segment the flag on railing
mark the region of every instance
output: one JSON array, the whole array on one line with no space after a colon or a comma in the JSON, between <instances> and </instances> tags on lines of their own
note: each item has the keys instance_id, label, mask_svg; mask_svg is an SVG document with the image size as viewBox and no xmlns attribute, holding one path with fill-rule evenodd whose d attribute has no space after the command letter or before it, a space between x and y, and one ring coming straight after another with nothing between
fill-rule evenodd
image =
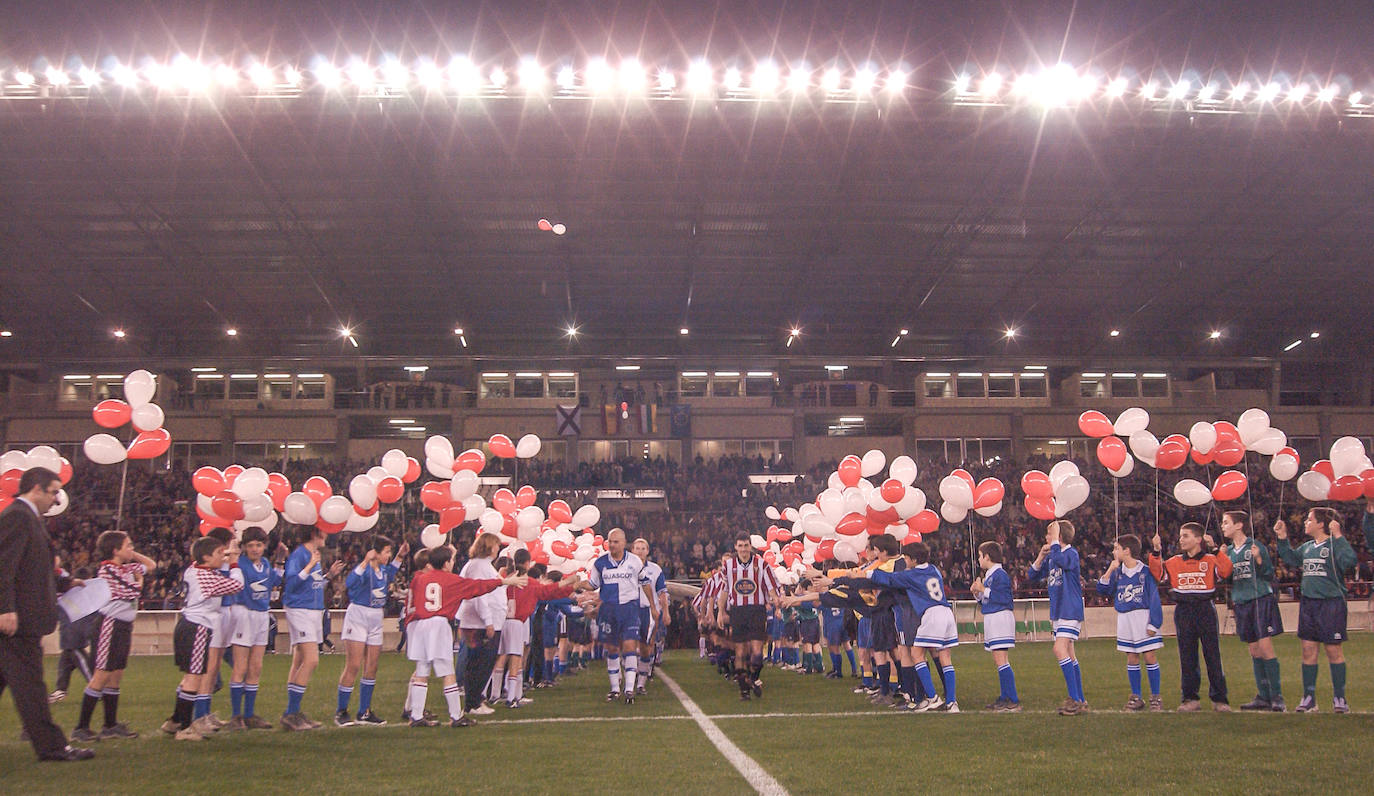
<instances>
[{"instance_id":1,"label":"flag on railing","mask_svg":"<svg viewBox=\"0 0 1374 796\"><path fill-rule=\"evenodd\" d=\"M556 423L558 434L562 436L581 436L581 428L580 405L566 406L556 406Z\"/></svg>"}]
</instances>

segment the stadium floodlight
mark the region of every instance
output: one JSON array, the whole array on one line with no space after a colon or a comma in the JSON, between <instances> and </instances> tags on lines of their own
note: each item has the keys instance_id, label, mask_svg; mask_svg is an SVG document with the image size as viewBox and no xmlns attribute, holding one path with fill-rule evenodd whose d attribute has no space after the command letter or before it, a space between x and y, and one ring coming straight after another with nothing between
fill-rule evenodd
<instances>
[{"instance_id":1,"label":"stadium floodlight","mask_svg":"<svg viewBox=\"0 0 1374 796\"><path fill-rule=\"evenodd\" d=\"M255 86L262 90L270 89L276 82L275 75L272 69L259 62L255 62L249 67L248 72L249 78Z\"/></svg>"},{"instance_id":2,"label":"stadium floodlight","mask_svg":"<svg viewBox=\"0 0 1374 796\"><path fill-rule=\"evenodd\" d=\"M771 95L777 91L780 81L780 72L776 64L770 60L765 60L757 63L751 76L750 85L758 93L764 95Z\"/></svg>"},{"instance_id":3,"label":"stadium floodlight","mask_svg":"<svg viewBox=\"0 0 1374 796\"><path fill-rule=\"evenodd\" d=\"M0 330L0 338L9 338L13 336L13 332L8 329Z\"/></svg>"},{"instance_id":4,"label":"stadium floodlight","mask_svg":"<svg viewBox=\"0 0 1374 796\"><path fill-rule=\"evenodd\" d=\"M493 67L489 73L488 78L492 87L498 90L503 90L507 84L509 79L507 73L500 65Z\"/></svg>"},{"instance_id":5,"label":"stadium floodlight","mask_svg":"<svg viewBox=\"0 0 1374 796\"><path fill-rule=\"evenodd\" d=\"M112 331L112 335L117 339L122 339L126 338L127 334L125 330L121 328L117 328Z\"/></svg>"},{"instance_id":6,"label":"stadium floodlight","mask_svg":"<svg viewBox=\"0 0 1374 796\"><path fill-rule=\"evenodd\" d=\"M884 86L885 90L891 94L899 94L905 91L909 78L909 74L904 70L898 69L889 73Z\"/></svg>"},{"instance_id":7,"label":"stadium floodlight","mask_svg":"<svg viewBox=\"0 0 1374 796\"><path fill-rule=\"evenodd\" d=\"M1109 336L1113 338L1119 337L1121 335L1121 331L1118 329L1113 329L1109 331Z\"/></svg>"},{"instance_id":8,"label":"stadium floodlight","mask_svg":"<svg viewBox=\"0 0 1374 796\"><path fill-rule=\"evenodd\" d=\"M565 336L569 338L576 338L580 332L579 328L573 324L569 324L565 329Z\"/></svg>"},{"instance_id":9,"label":"stadium floodlight","mask_svg":"<svg viewBox=\"0 0 1374 796\"><path fill-rule=\"evenodd\" d=\"M1200 88L1196 99L1200 102L1210 102L1214 99L1218 86L1214 83L1207 83Z\"/></svg>"},{"instance_id":10,"label":"stadium floodlight","mask_svg":"<svg viewBox=\"0 0 1374 796\"><path fill-rule=\"evenodd\" d=\"M671 92L675 90L677 86L677 80L676 76L671 69L665 68L660 68L657 74L657 84L660 91L665 92Z\"/></svg>"},{"instance_id":11,"label":"stadium floodlight","mask_svg":"<svg viewBox=\"0 0 1374 796\"><path fill-rule=\"evenodd\" d=\"M99 85L101 81L101 75L97 70L84 66L78 69L77 75L78 79L83 86L92 87Z\"/></svg>"},{"instance_id":12,"label":"stadium floodlight","mask_svg":"<svg viewBox=\"0 0 1374 796\"><path fill-rule=\"evenodd\" d=\"M422 59L416 63L415 72L418 83L429 90L437 90L442 87L444 80L442 69L431 59Z\"/></svg>"},{"instance_id":13,"label":"stadium floodlight","mask_svg":"<svg viewBox=\"0 0 1374 796\"><path fill-rule=\"evenodd\" d=\"M824 72L821 81L822 88L828 93L836 93L841 89L843 74L837 67L831 67Z\"/></svg>"},{"instance_id":14,"label":"stadium floodlight","mask_svg":"<svg viewBox=\"0 0 1374 796\"><path fill-rule=\"evenodd\" d=\"M207 89L212 77L211 71L207 66L183 56L178 56L173 65L176 82L189 92L200 92Z\"/></svg>"},{"instance_id":15,"label":"stadium floodlight","mask_svg":"<svg viewBox=\"0 0 1374 796\"><path fill-rule=\"evenodd\" d=\"M48 83L53 86L67 86L70 82L70 76L64 71L55 67L49 67L45 72L45 77Z\"/></svg>"},{"instance_id":16,"label":"stadium floodlight","mask_svg":"<svg viewBox=\"0 0 1374 796\"><path fill-rule=\"evenodd\" d=\"M1034 91L1036 80L1035 75L1028 72L1024 72L1017 75L1012 84L1011 90L1012 94L1020 98L1028 98Z\"/></svg>"},{"instance_id":17,"label":"stadium floodlight","mask_svg":"<svg viewBox=\"0 0 1374 796\"><path fill-rule=\"evenodd\" d=\"M967 73L961 73L956 76L953 86L956 94L963 95L969 93L972 79Z\"/></svg>"},{"instance_id":18,"label":"stadium floodlight","mask_svg":"<svg viewBox=\"0 0 1374 796\"><path fill-rule=\"evenodd\" d=\"M1078 98L1086 85L1070 64L1060 63L1040 73L1033 90L1035 100L1040 104L1047 107L1061 106Z\"/></svg>"},{"instance_id":19,"label":"stadium floodlight","mask_svg":"<svg viewBox=\"0 0 1374 796\"><path fill-rule=\"evenodd\" d=\"M1004 329L1003 334L1005 339L1014 339L1018 333L1018 329L1014 327L1008 327Z\"/></svg>"},{"instance_id":20,"label":"stadium floodlight","mask_svg":"<svg viewBox=\"0 0 1374 796\"><path fill-rule=\"evenodd\" d=\"M1338 86L1332 84L1325 87L1320 90L1317 95L1317 99L1323 103L1328 103L1333 102L1337 95L1339 90Z\"/></svg>"},{"instance_id":21,"label":"stadium floodlight","mask_svg":"<svg viewBox=\"0 0 1374 796\"><path fill-rule=\"evenodd\" d=\"M1310 89L1306 83L1297 83L1289 91L1287 96L1288 102L1300 103L1305 99Z\"/></svg>"},{"instance_id":22,"label":"stadium floodlight","mask_svg":"<svg viewBox=\"0 0 1374 796\"><path fill-rule=\"evenodd\" d=\"M787 90L794 94L804 94L810 89L811 83L811 71L808 65L804 63L799 63L790 68L786 80Z\"/></svg>"},{"instance_id":23,"label":"stadium floodlight","mask_svg":"<svg viewBox=\"0 0 1374 796\"><path fill-rule=\"evenodd\" d=\"M534 93L542 91L546 82L546 75L542 66L532 57L525 57L521 62L517 71L517 77L520 87L528 93Z\"/></svg>"},{"instance_id":24,"label":"stadium floodlight","mask_svg":"<svg viewBox=\"0 0 1374 796\"><path fill-rule=\"evenodd\" d=\"M342 75L340 70L330 62L319 62L312 70L315 80L323 87L327 89L336 89L342 84Z\"/></svg>"},{"instance_id":25,"label":"stadium floodlight","mask_svg":"<svg viewBox=\"0 0 1374 796\"><path fill-rule=\"evenodd\" d=\"M1140 92L1141 98L1150 102L1155 99L1159 90L1160 86L1159 82L1155 80L1150 80L1142 85Z\"/></svg>"},{"instance_id":26,"label":"stadium floodlight","mask_svg":"<svg viewBox=\"0 0 1374 796\"><path fill-rule=\"evenodd\" d=\"M995 98L1000 92L1004 83L1004 78L1000 73L992 72L983 77L980 86L980 92L984 97Z\"/></svg>"},{"instance_id":27,"label":"stadium floodlight","mask_svg":"<svg viewBox=\"0 0 1374 796\"><path fill-rule=\"evenodd\" d=\"M559 89L565 91L572 91L576 86L576 74L572 67L568 66L562 66L556 74L555 82Z\"/></svg>"},{"instance_id":28,"label":"stadium floodlight","mask_svg":"<svg viewBox=\"0 0 1374 796\"><path fill-rule=\"evenodd\" d=\"M35 82L35 77L31 72L24 70L17 70L15 73L15 80L19 85L27 87L33 86Z\"/></svg>"},{"instance_id":29,"label":"stadium floodlight","mask_svg":"<svg viewBox=\"0 0 1374 796\"><path fill-rule=\"evenodd\" d=\"M287 65L284 69L284 80L286 84L294 88L298 88L303 83L303 74L298 68L292 65Z\"/></svg>"},{"instance_id":30,"label":"stadium floodlight","mask_svg":"<svg viewBox=\"0 0 1374 796\"><path fill-rule=\"evenodd\" d=\"M1113 98L1120 98L1124 96L1129 86L1129 80L1124 77L1117 77L1108 83L1105 92L1108 97Z\"/></svg>"},{"instance_id":31,"label":"stadium floodlight","mask_svg":"<svg viewBox=\"0 0 1374 796\"><path fill-rule=\"evenodd\" d=\"M234 327L227 327L225 331L226 336L233 337L238 337L238 330Z\"/></svg>"},{"instance_id":32,"label":"stadium floodlight","mask_svg":"<svg viewBox=\"0 0 1374 796\"><path fill-rule=\"evenodd\" d=\"M1321 334L1319 331L1312 331L1309 336L1310 339L1316 339L1320 338Z\"/></svg>"},{"instance_id":33,"label":"stadium floodlight","mask_svg":"<svg viewBox=\"0 0 1374 796\"><path fill-rule=\"evenodd\" d=\"M685 336L690 333L690 329L684 326L679 329L679 335Z\"/></svg>"},{"instance_id":34,"label":"stadium floodlight","mask_svg":"<svg viewBox=\"0 0 1374 796\"><path fill-rule=\"evenodd\" d=\"M852 82L852 88L858 94L867 94L871 92L876 82L877 76L875 70L868 66L864 66L856 70Z\"/></svg>"},{"instance_id":35,"label":"stadium floodlight","mask_svg":"<svg viewBox=\"0 0 1374 796\"><path fill-rule=\"evenodd\" d=\"M585 69L585 83L589 91L595 94L607 93L613 87L615 79L614 71L603 58L595 58L588 63Z\"/></svg>"},{"instance_id":36,"label":"stadium floodlight","mask_svg":"<svg viewBox=\"0 0 1374 796\"><path fill-rule=\"evenodd\" d=\"M1275 101L1282 90L1282 86L1276 81L1271 81L1261 88L1258 94L1258 99L1262 102L1269 103Z\"/></svg>"},{"instance_id":37,"label":"stadium floodlight","mask_svg":"<svg viewBox=\"0 0 1374 796\"><path fill-rule=\"evenodd\" d=\"M132 88L136 87L138 80L138 75L135 70L128 66L123 64L118 64L112 69L111 74L113 80L122 87L127 88Z\"/></svg>"},{"instance_id":38,"label":"stadium floodlight","mask_svg":"<svg viewBox=\"0 0 1374 796\"><path fill-rule=\"evenodd\" d=\"M240 78L238 70L237 70L227 64L220 63L214 68L214 79L216 83L223 88L231 89L236 87Z\"/></svg>"},{"instance_id":39,"label":"stadium floodlight","mask_svg":"<svg viewBox=\"0 0 1374 796\"><path fill-rule=\"evenodd\" d=\"M636 57L622 59L618 72L619 84L621 89L629 93L636 93L641 92L647 87L647 76L644 67Z\"/></svg>"},{"instance_id":40,"label":"stadium floodlight","mask_svg":"<svg viewBox=\"0 0 1374 796\"><path fill-rule=\"evenodd\" d=\"M1229 99L1233 102L1243 102L1249 94L1250 86L1247 81L1241 81L1233 87L1229 94Z\"/></svg>"},{"instance_id":41,"label":"stadium floodlight","mask_svg":"<svg viewBox=\"0 0 1374 796\"><path fill-rule=\"evenodd\" d=\"M1191 89L1191 81L1184 79L1173 84L1168 93L1169 100L1179 101L1185 99Z\"/></svg>"},{"instance_id":42,"label":"stadium floodlight","mask_svg":"<svg viewBox=\"0 0 1374 796\"><path fill-rule=\"evenodd\" d=\"M1348 100L1350 106L1357 107L1361 105L1364 99L1364 94L1360 91L1354 91L1349 95Z\"/></svg>"},{"instance_id":43,"label":"stadium floodlight","mask_svg":"<svg viewBox=\"0 0 1374 796\"><path fill-rule=\"evenodd\" d=\"M480 71L476 65L469 59L463 56L455 56L451 61L448 68L448 79L453 88L461 94L470 94L478 92L481 88L482 82Z\"/></svg>"},{"instance_id":44,"label":"stadium floodlight","mask_svg":"<svg viewBox=\"0 0 1374 796\"><path fill-rule=\"evenodd\" d=\"M369 91L375 86L376 76L372 67L367 63L354 60L346 70L349 81L361 91Z\"/></svg>"},{"instance_id":45,"label":"stadium floodlight","mask_svg":"<svg viewBox=\"0 0 1374 796\"><path fill-rule=\"evenodd\" d=\"M382 67L383 81L388 88L397 91L404 91L410 83L410 71L400 60L392 58L385 61Z\"/></svg>"},{"instance_id":46,"label":"stadium floodlight","mask_svg":"<svg viewBox=\"0 0 1374 796\"><path fill-rule=\"evenodd\" d=\"M735 92L739 90L743 81L741 70L733 66L726 69L723 78L723 85L726 90L731 92Z\"/></svg>"},{"instance_id":47,"label":"stadium floodlight","mask_svg":"<svg viewBox=\"0 0 1374 796\"><path fill-rule=\"evenodd\" d=\"M1222 334L1221 330L1213 329L1209 334L1209 340L1218 340L1221 338Z\"/></svg>"},{"instance_id":48,"label":"stadium floodlight","mask_svg":"<svg viewBox=\"0 0 1374 796\"><path fill-rule=\"evenodd\" d=\"M710 65L703 59L697 59L690 64L686 74L686 86L688 91L694 94L702 94L712 91L714 84L714 74Z\"/></svg>"}]
</instances>

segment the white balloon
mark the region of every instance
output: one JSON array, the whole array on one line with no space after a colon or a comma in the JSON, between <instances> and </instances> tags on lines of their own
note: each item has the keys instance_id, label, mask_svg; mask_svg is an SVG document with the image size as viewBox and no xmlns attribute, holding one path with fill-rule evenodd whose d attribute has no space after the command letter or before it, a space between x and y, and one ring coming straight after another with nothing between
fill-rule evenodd
<instances>
[{"instance_id":1,"label":"white balloon","mask_svg":"<svg viewBox=\"0 0 1374 796\"><path fill-rule=\"evenodd\" d=\"M271 497L261 492L241 498L244 515L243 519L251 523L257 523L266 519L270 515L274 513Z\"/></svg>"},{"instance_id":2,"label":"white balloon","mask_svg":"<svg viewBox=\"0 0 1374 796\"><path fill-rule=\"evenodd\" d=\"M864 513L867 503L861 490L856 487L849 487L844 490L842 494L843 502L842 500L844 514L855 513Z\"/></svg>"},{"instance_id":3,"label":"white balloon","mask_svg":"<svg viewBox=\"0 0 1374 796\"><path fill-rule=\"evenodd\" d=\"M1242 443L1248 448L1252 448L1252 443L1260 438L1266 429L1270 428L1270 418L1264 410L1257 408L1251 408L1241 414L1236 424Z\"/></svg>"},{"instance_id":4,"label":"white balloon","mask_svg":"<svg viewBox=\"0 0 1374 796\"><path fill-rule=\"evenodd\" d=\"M490 533L497 533L504 527L504 517L495 509L490 508L485 510L481 513L479 522L482 531Z\"/></svg>"},{"instance_id":5,"label":"white balloon","mask_svg":"<svg viewBox=\"0 0 1374 796\"><path fill-rule=\"evenodd\" d=\"M131 423L137 431L152 431L162 427L165 417L163 410L155 403L147 403L133 409L131 413Z\"/></svg>"},{"instance_id":6,"label":"white balloon","mask_svg":"<svg viewBox=\"0 0 1374 796\"><path fill-rule=\"evenodd\" d=\"M1048 474L1053 490L1057 493L1060 484L1069 477L1079 475L1080 471L1075 463L1069 460L1063 460L1055 464L1050 470Z\"/></svg>"},{"instance_id":7,"label":"white balloon","mask_svg":"<svg viewBox=\"0 0 1374 796\"><path fill-rule=\"evenodd\" d=\"M927 499L923 491L918 488L908 486L901 500L893 505L901 519L905 520L921 512L926 507Z\"/></svg>"},{"instance_id":8,"label":"white balloon","mask_svg":"<svg viewBox=\"0 0 1374 796\"><path fill-rule=\"evenodd\" d=\"M1120 478L1126 477L1133 471L1135 458L1128 456L1123 461L1122 467L1117 470L1109 470L1109 473L1115 477Z\"/></svg>"},{"instance_id":9,"label":"white balloon","mask_svg":"<svg viewBox=\"0 0 1374 796\"><path fill-rule=\"evenodd\" d=\"M473 494L466 497L462 500L465 512L465 518L469 518L479 517L487 507L485 500L480 494Z\"/></svg>"},{"instance_id":10,"label":"white balloon","mask_svg":"<svg viewBox=\"0 0 1374 796\"><path fill-rule=\"evenodd\" d=\"M572 525L580 529L590 528L596 525L600 519L600 512L598 507L592 504L588 504L580 507L574 512Z\"/></svg>"},{"instance_id":11,"label":"white balloon","mask_svg":"<svg viewBox=\"0 0 1374 796\"><path fill-rule=\"evenodd\" d=\"M379 465L375 465L367 471L366 475L375 482L379 482L390 475L386 470Z\"/></svg>"},{"instance_id":12,"label":"white balloon","mask_svg":"<svg viewBox=\"0 0 1374 796\"><path fill-rule=\"evenodd\" d=\"M1316 502L1327 501L1331 486L1331 481L1324 475L1318 472L1310 470L1301 474L1297 480L1297 487L1301 496L1310 501Z\"/></svg>"},{"instance_id":13,"label":"white balloon","mask_svg":"<svg viewBox=\"0 0 1374 796\"><path fill-rule=\"evenodd\" d=\"M876 475L882 471L886 465L886 459L883 452L876 449L872 449L865 453L861 460L861 476L866 478Z\"/></svg>"},{"instance_id":14,"label":"white balloon","mask_svg":"<svg viewBox=\"0 0 1374 796\"><path fill-rule=\"evenodd\" d=\"M1192 449L1196 450L1200 454L1208 454L1216 444L1217 436L1214 426L1210 423L1200 421L1193 424L1188 435Z\"/></svg>"},{"instance_id":15,"label":"white balloon","mask_svg":"<svg viewBox=\"0 0 1374 796\"><path fill-rule=\"evenodd\" d=\"M54 517L59 515L66 511L69 505L69 497L64 488L60 489L52 505L44 514L45 517Z\"/></svg>"},{"instance_id":16,"label":"white balloon","mask_svg":"<svg viewBox=\"0 0 1374 796\"><path fill-rule=\"evenodd\" d=\"M149 371L140 369L132 372L126 376L123 383L125 399L133 409L137 409L152 400L156 390L156 379Z\"/></svg>"},{"instance_id":17,"label":"white balloon","mask_svg":"<svg viewBox=\"0 0 1374 796\"><path fill-rule=\"evenodd\" d=\"M999 501L998 503L980 508L975 509L976 513L984 517L991 517L997 515L1002 510L1003 502Z\"/></svg>"},{"instance_id":18,"label":"white balloon","mask_svg":"<svg viewBox=\"0 0 1374 796\"><path fill-rule=\"evenodd\" d=\"M1274 456L1287 445L1287 438L1285 433L1280 429L1269 427L1254 441L1245 443L1247 448L1263 455Z\"/></svg>"},{"instance_id":19,"label":"white balloon","mask_svg":"<svg viewBox=\"0 0 1374 796\"><path fill-rule=\"evenodd\" d=\"M781 511L782 520L795 523L799 518L799 510L793 507L787 507Z\"/></svg>"},{"instance_id":20,"label":"white balloon","mask_svg":"<svg viewBox=\"0 0 1374 796\"><path fill-rule=\"evenodd\" d=\"M1146 430L1139 430L1130 435L1128 442L1132 453L1138 458L1152 466L1160 443L1154 434Z\"/></svg>"},{"instance_id":21,"label":"white balloon","mask_svg":"<svg viewBox=\"0 0 1374 796\"><path fill-rule=\"evenodd\" d=\"M838 491L846 487L840 479L838 472L832 472L827 479L827 484L828 488Z\"/></svg>"},{"instance_id":22,"label":"white balloon","mask_svg":"<svg viewBox=\"0 0 1374 796\"><path fill-rule=\"evenodd\" d=\"M398 449L390 449L382 456L381 465L390 475L400 478L404 476L408 468L408 460L406 454L402 451Z\"/></svg>"},{"instance_id":23,"label":"white balloon","mask_svg":"<svg viewBox=\"0 0 1374 796\"><path fill-rule=\"evenodd\" d=\"M1112 427L1116 435L1128 437L1137 431L1143 430L1148 427L1150 417L1145 409L1137 407L1131 407L1120 414Z\"/></svg>"},{"instance_id":24,"label":"white balloon","mask_svg":"<svg viewBox=\"0 0 1374 796\"><path fill-rule=\"evenodd\" d=\"M967 516L968 512L967 508L947 502L941 505L940 512L941 516L948 522L954 524L962 522Z\"/></svg>"},{"instance_id":25,"label":"white balloon","mask_svg":"<svg viewBox=\"0 0 1374 796\"><path fill-rule=\"evenodd\" d=\"M864 497L865 501L870 494L875 491L876 487L868 479L860 478L856 485L856 487Z\"/></svg>"},{"instance_id":26,"label":"white balloon","mask_svg":"<svg viewBox=\"0 0 1374 796\"><path fill-rule=\"evenodd\" d=\"M230 488L233 493L244 499L254 495L259 495L266 491L269 483L268 474L262 467L251 467L242 471L235 479L233 484Z\"/></svg>"},{"instance_id":27,"label":"white balloon","mask_svg":"<svg viewBox=\"0 0 1374 796\"><path fill-rule=\"evenodd\" d=\"M324 500L319 509L319 519L327 523L334 524L346 523L353 510L349 499L341 495L332 495Z\"/></svg>"},{"instance_id":28,"label":"white balloon","mask_svg":"<svg viewBox=\"0 0 1374 796\"><path fill-rule=\"evenodd\" d=\"M1285 454L1283 455L1277 455L1272 458L1269 465L1269 471L1272 477L1281 481L1286 481L1290 480L1297 475L1299 468L1299 463L1294 457Z\"/></svg>"},{"instance_id":29,"label":"white balloon","mask_svg":"<svg viewBox=\"0 0 1374 796\"><path fill-rule=\"evenodd\" d=\"M538 454L542 448L542 441L535 433L523 435L516 444L516 457L524 459L532 458Z\"/></svg>"},{"instance_id":30,"label":"white balloon","mask_svg":"<svg viewBox=\"0 0 1374 796\"><path fill-rule=\"evenodd\" d=\"M447 480L455 475L454 469L450 466L444 465L432 459L427 458L425 464L425 469L436 478L443 480ZM382 470L388 475L391 475L388 471Z\"/></svg>"},{"instance_id":31,"label":"white balloon","mask_svg":"<svg viewBox=\"0 0 1374 796\"><path fill-rule=\"evenodd\" d=\"M450 485L451 498L456 501L463 501L468 497L475 494L480 484L477 474L469 470L463 470L454 473Z\"/></svg>"},{"instance_id":32,"label":"white balloon","mask_svg":"<svg viewBox=\"0 0 1374 796\"><path fill-rule=\"evenodd\" d=\"M1073 475L1065 479L1055 491L1056 516L1061 517L1068 512L1072 511L1086 502L1090 492L1090 486L1088 481L1080 475Z\"/></svg>"},{"instance_id":33,"label":"white balloon","mask_svg":"<svg viewBox=\"0 0 1374 796\"><path fill-rule=\"evenodd\" d=\"M318 519L317 509L313 499L301 492L292 492L285 499L283 505L283 514L289 522L299 525L311 525L316 523Z\"/></svg>"},{"instance_id":34,"label":"white balloon","mask_svg":"<svg viewBox=\"0 0 1374 796\"><path fill-rule=\"evenodd\" d=\"M778 521L783 517L777 508L773 506L768 506L765 510L765 516L772 521Z\"/></svg>"},{"instance_id":35,"label":"white balloon","mask_svg":"<svg viewBox=\"0 0 1374 796\"><path fill-rule=\"evenodd\" d=\"M270 511L264 518L258 521L251 523L252 527L258 527L265 531L270 531L275 528L279 520L279 515L274 511Z\"/></svg>"},{"instance_id":36,"label":"white balloon","mask_svg":"<svg viewBox=\"0 0 1374 796\"><path fill-rule=\"evenodd\" d=\"M1339 439L1331 446L1329 458L1337 478L1347 475L1357 474L1365 456L1363 444L1359 439L1351 436L1347 436Z\"/></svg>"},{"instance_id":37,"label":"white balloon","mask_svg":"<svg viewBox=\"0 0 1374 796\"><path fill-rule=\"evenodd\" d=\"M532 505L520 509L517 513L517 524L521 526L531 526L538 528L543 522L545 518L543 510L537 506Z\"/></svg>"},{"instance_id":38,"label":"white balloon","mask_svg":"<svg viewBox=\"0 0 1374 796\"><path fill-rule=\"evenodd\" d=\"M377 485L367 474L360 474L353 477L349 483L348 492L353 504L364 510L370 510L377 502Z\"/></svg>"},{"instance_id":39,"label":"white balloon","mask_svg":"<svg viewBox=\"0 0 1374 796\"><path fill-rule=\"evenodd\" d=\"M889 469L889 477L897 480L906 486L910 486L918 475L918 467L912 458L904 454L895 458L892 462Z\"/></svg>"},{"instance_id":40,"label":"white balloon","mask_svg":"<svg viewBox=\"0 0 1374 796\"><path fill-rule=\"evenodd\" d=\"M445 543L446 539L446 535L441 533L437 524L430 524L425 526L421 533L420 537L421 545L426 549L433 549Z\"/></svg>"},{"instance_id":41,"label":"white balloon","mask_svg":"<svg viewBox=\"0 0 1374 796\"><path fill-rule=\"evenodd\" d=\"M818 513L808 515L801 520L800 524L805 535L819 539L823 539L835 535L834 524L828 521L823 514Z\"/></svg>"},{"instance_id":42,"label":"white balloon","mask_svg":"<svg viewBox=\"0 0 1374 796\"><path fill-rule=\"evenodd\" d=\"M1178 502L1185 506L1193 507L1204 505L1212 500L1211 490L1205 484L1193 479L1183 479L1174 486L1173 495Z\"/></svg>"},{"instance_id":43,"label":"white balloon","mask_svg":"<svg viewBox=\"0 0 1374 796\"><path fill-rule=\"evenodd\" d=\"M867 507L875 512L881 512L892 508L893 504L883 498L880 491L875 489L866 495L866 503Z\"/></svg>"},{"instance_id":44,"label":"white balloon","mask_svg":"<svg viewBox=\"0 0 1374 796\"><path fill-rule=\"evenodd\" d=\"M97 464L108 465L124 461L127 455L124 446L119 440L107 433L99 433L87 438L83 445L83 451L87 459Z\"/></svg>"},{"instance_id":45,"label":"white balloon","mask_svg":"<svg viewBox=\"0 0 1374 796\"><path fill-rule=\"evenodd\" d=\"M752 548L757 551L763 551L767 546L764 538L757 534L750 534L750 543Z\"/></svg>"},{"instance_id":46,"label":"white balloon","mask_svg":"<svg viewBox=\"0 0 1374 796\"><path fill-rule=\"evenodd\" d=\"M822 515L833 525L839 521L845 514L844 505L844 498L840 489L828 488L820 493L817 498L816 503Z\"/></svg>"},{"instance_id":47,"label":"white balloon","mask_svg":"<svg viewBox=\"0 0 1374 796\"><path fill-rule=\"evenodd\" d=\"M46 469L55 474L60 472L62 465L62 457L53 447L46 445L39 445L29 450L27 454L27 469L39 467Z\"/></svg>"},{"instance_id":48,"label":"white balloon","mask_svg":"<svg viewBox=\"0 0 1374 796\"><path fill-rule=\"evenodd\" d=\"M28 460L28 456L25 452L18 450L12 450L0 455L0 472L7 472L14 469L25 471L31 466Z\"/></svg>"},{"instance_id":49,"label":"white balloon","mask_svg":"<svg viewBox=\"0 0 1374 796\"><path fill-rule=\"evenodd\" d=\"M833 554L836 560L848 563L858 563L862 548L848 540L840 540L834 545Z\"/></svg>"},{"instance_id":50,"label":"white balloon","mask_svg":"<svg viewBox=\"0 0 1374 796\"><path fill-rule=\"evenodd\" d=\"M939 492L942 499L946 504L951 504L966 511L973 507L974 499L972 489L966 480L958 476L950 475L943 478L939 485Z\"/></svg>"},{"instance_id":51,"label":"white balloon","mask_svg":"<svg viewBox=\"0 0 1374 796\"><path fill-rule=\"evenodd\" d=\"M432 435L425 441L424 452L427 460L432 460L443 467L451 467L454 461L455 456L452 444L447 438L441 435Z\"/></svg>"}]
</instances>

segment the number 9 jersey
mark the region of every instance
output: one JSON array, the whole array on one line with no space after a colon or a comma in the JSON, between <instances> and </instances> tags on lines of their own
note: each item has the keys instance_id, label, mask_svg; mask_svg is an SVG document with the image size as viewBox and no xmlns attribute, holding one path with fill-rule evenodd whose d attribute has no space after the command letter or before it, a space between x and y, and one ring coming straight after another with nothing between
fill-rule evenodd
<instances>
[{"instance_id":1,"label":"number 9 jersey","mask_svg":"<svg viewBox=\"0 0 1374 796\"><path fill-rule=\"evenodd\" d=\"M407 620L419 620L437 616L441 616L450 620L454 618L463 600L484 595L503 585L501 579L469 579L447 571L427 569L413 575L410 586L410 600L413 610Z\"/></svg>"}]
</instances>

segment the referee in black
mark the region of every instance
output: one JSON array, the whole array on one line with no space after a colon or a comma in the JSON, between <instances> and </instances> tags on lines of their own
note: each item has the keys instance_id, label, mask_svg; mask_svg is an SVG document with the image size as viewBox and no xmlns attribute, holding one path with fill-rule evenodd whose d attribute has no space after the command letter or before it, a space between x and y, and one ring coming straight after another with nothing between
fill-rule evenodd
<instances>
[{"instance_id":1,"label":"referee in black","mask_svg":"<svg viewBox=\"0 0 1374 796\"><path fill-rule=\"evenodd\" d=\"M42 467L25 470L19 482L19 497L0 514L0 694L9 687L25 732L41 761L74 761L94 758L93 750L69 747L65 733L52 721L43 674L42 638L57 627L55 556L42 516L54 503L61 487L58 475Z\"/></svg>"}]
</instances>

